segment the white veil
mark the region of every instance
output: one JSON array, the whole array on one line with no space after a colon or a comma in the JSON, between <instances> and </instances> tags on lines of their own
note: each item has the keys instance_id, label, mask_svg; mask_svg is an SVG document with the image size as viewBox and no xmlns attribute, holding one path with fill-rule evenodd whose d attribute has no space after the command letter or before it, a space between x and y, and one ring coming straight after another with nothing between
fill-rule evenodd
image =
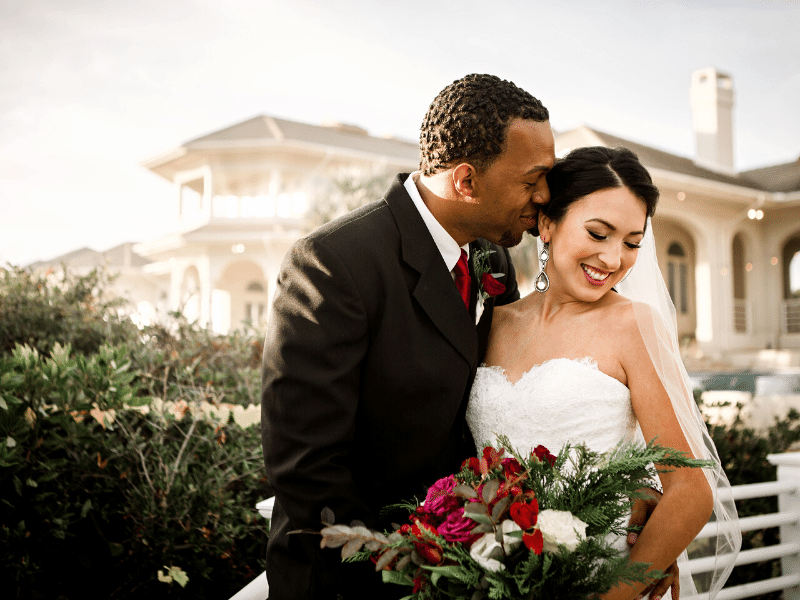
<instances>
[{"instance_id":1,"label":"white veil","mask_svg":"<svg viewBox=\"0 0 800 600\"><path fill-rule=\"evenodd\" d=\"M714 495L714 511L710 520L715 526L716 531L710 538L699 544L698 554L713 557L715 563L709 582L709 597L713 600L730 574L741 545L741 534L728 480L722 468L716 449L695 401L690 380L680 357L675 309L658 266L652 226L648 217L647 227L635 265L624 280L616 286L620 294L634 301L634 310L638 326L652 361L669 396L685 437L696 458L713 460L716 466L704 470ZM696 592L686 561L687 556L685 551L679 563L681 574L681 596L690 596ZM694 559L695 551L690 547Z\"/></svg>"}]
</instances>

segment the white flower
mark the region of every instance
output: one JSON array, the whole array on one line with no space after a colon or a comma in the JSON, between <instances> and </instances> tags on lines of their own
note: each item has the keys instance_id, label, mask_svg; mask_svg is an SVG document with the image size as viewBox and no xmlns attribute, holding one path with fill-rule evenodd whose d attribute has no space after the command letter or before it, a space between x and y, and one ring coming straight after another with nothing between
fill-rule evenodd
<instances>
[{"instance_id":1,"label":"white flower","mask_svg":"<svg viewBox=\"0 0 800 600\"><path fill-rule=\"evenodd\" d=\"M473 544L470 550L470 554L472 558L488 571L494 572L505 570L506 566L497 559L504 557L503 547L496 539L496 533L486 533ZM513 531L520 531L519 526L510 519L502 522L501 529L503 536L503 544L508 552L521 541L521 538L508 535Z\"/></svg>"},{"instance_id":2,"label":"white flower","mask_svg":"<svg viewBox=\"0 0 800 600\"><path fill-rule=\"evenodd\" d=\"M543 551L559 554L559 545L565 545L570 552L575 550L581 541L585 539L587 524L567 511L562 511L547 509L540 512L538 516L537 528L541 531L543 538Z\"/></svg>"}]
</instances>

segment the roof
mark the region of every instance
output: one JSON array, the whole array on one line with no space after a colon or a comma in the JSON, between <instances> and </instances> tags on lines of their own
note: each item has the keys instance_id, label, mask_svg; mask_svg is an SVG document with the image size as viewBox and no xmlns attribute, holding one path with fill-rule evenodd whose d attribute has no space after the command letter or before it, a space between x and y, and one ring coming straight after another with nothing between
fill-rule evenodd
<instances>
[{"instance_id":1,"label":"roof","mask_svg":"<svg viewBox=\"0 0 800 600\"><path fill-rule=\"evenodd\" d=\"M127 242L114 247L103 252L99 252L87 247L84 247L50 259L32 263L28 266L35 269L54 267L59 267L63 264L71 268L95 268L106 266L113 268L128 267L139 267L151 262L151 261L134 252L131 247L133 243Z\"/></svg>"},{"instance_id":2,"label":"roof","mask_svg":"<svg viewBox=\"0 0 800 600\"><path fill-rule=\"evenodd\" d=\"M797 160L792 162L745 171L742 175L755 182L764 190L772 192L791 192L800 191L800 157Z\"/></svg>"},{"instance_id":3,"label":"roof","mask_svg":"<svg viewBox=\"0 0 800 600\"><path fill-rule=\"evenodd\" d=\"M634 152L646 167L657 168L676 173L700 178L734 185L760 188L757 182L742 174L730 175L713 171L699 166L690 158L680 156L587 127L593 133L602 141L603 145L610 147L624 146Z\"/></svg>"},{"instance_id":4,"label":"roof","mask_svg":"<svg viewBox=\"0 0 800 600\"><path fill-rule=\"evenodd\" d=\"M396 156L417 161L419 154L418 143L395 138L370 136L365 129L356 126L343 124L321 125L314 125L261 115L186 142L183 146L190 149L208 146L247 147L259 142L270 140L276 142L295 142L341 148L374 154Z\"/></svg>"}]
</instances>

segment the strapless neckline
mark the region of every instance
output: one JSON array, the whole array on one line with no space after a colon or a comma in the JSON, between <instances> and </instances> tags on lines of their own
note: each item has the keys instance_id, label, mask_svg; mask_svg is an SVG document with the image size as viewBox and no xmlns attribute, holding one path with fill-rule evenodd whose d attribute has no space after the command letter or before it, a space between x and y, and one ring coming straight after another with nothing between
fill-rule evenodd
<instances>
[{"instance_id":1,"label":"strapless neckline","mask_svg":"<svg viewBox=\"0 0 800 600\"><path fill-rule=\"evenodd\" d=\"M579 358L568 358L560 357L546 360L541 363L533 365L527 370L516 380L512 382L508 377L506 371L503 367L496 365L487 365L483 363L477 368L484 369L501 376L501 380L513 388L522 382L527 378L535 375L540 371L546 368L556 366L559 362L564 361L584 367L618 384L627 390L627 386L616 378L601 371L596 360L589 356Z\"/></svg>"}]
</instances>

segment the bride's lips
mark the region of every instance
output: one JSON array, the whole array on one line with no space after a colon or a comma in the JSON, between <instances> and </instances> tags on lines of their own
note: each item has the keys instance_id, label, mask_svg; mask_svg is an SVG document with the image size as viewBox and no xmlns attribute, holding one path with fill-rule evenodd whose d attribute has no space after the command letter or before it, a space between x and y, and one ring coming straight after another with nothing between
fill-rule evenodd
<instances>
[{"instance_id":1,"label":"bride's lips","mask_svg":"<svg viewBox=\"0 0 800 600\"><path fill-rule=\"evenodd\" d=\"M538 218L535 216L529 217L523 216L519 218L525 225L527 229L535 228L538 224Z\"/></svg>"},{"instance_id":2,"label":"bride's lips","mask_svg":"<svg viewBox=\"0 0 800 600\"><path fill-rule=\"evenodd\" d=\"M586 279L591 285L598 286L603 286L611 273L609 272L600 270L585 264L581 264Z\"/></svg>"}]
</instances>

